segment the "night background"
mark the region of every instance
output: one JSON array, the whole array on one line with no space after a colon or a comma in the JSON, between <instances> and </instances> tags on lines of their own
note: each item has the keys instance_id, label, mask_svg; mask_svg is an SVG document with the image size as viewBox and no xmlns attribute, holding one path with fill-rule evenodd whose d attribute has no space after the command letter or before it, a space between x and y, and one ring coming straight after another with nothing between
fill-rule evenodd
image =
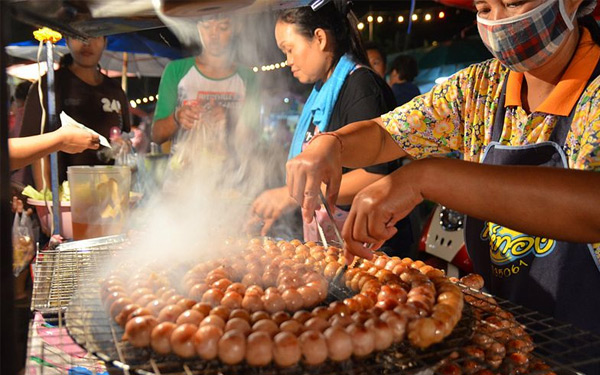
<instances>
[{"instance_id":1,"label":"night background","mask_svg":"<svg viewBox=\"0 0 600 375\"><path fill-rule=\"evenodd\" d=\"M469 39L468 49L474 49L477 56L482 55L482 59L487 57L487 52L479 40L474 20L474 11L450 7L434 1L417 1L414 12L418 17L417 21L412 22L410 34L408 32L411 1L354 1L352 8L359 20L365 27L360 31L364 41L372 40L387 54L388 62L397 54L408 53L420 60L425 49ZM275 13L270 13L248 16L260 19L254 23L251 32L243 31L244 45L255 45L258 53L247 61L243 61L247 66L260 68L258 73L264 87L270 90L280 86L287 86L293 92L303 95L308 89L294 80L287 68L263 72L261 66L282 62L285 58L277 48L273 34ZM166 27L135 32L142 36L180 50L183 56L193 56L199 50L193 46L182 45L174 33ZM148 77L128 77L127 96L132 100L156 94L160 79ZM8 40L9 44L33 39L32 32L38 28L13 18ZM447 52L435 51L441 56L433 55L424 60L425 65L431 65L432 61L426 62L433 58L435 63L443 64L443 60L455 58L464 59L464 52L450 52L457 56L446 56ZM7 55L7 66L27 61ZM145 105L140 106L147 111L152 109L151 104ZM369 16L373 17L372 22L368 22ZM426 20L426 16L432 19Z\"/></svg>"}]
</instances>

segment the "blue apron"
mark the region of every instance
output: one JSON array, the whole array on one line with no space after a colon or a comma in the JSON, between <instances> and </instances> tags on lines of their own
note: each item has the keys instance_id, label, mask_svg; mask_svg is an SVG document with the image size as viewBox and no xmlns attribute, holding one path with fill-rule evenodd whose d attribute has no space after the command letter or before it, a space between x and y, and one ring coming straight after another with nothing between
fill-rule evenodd
<instances>
[{"instance_id":1,"label":"blue apron","mask_svg":"<svg viewBox=\"0 0 600 375\"><path fill-rule=\"evenodd\" d=\"M558 241L522 234L469 216L466 221L465 234L465 242L476 272L482 274L487 289L490 293L593 332L600 333L600 268L598 258L589 244ZM482 163L497 165L520 165L568 168L567 159L563 150L577 104L568 117L558 116L556 124L549 141L536 144L520 146L507 146L499 143L504 123L506 84L504 84L499 101L492 132L492 141L486 148ZM593 72L590 82L600 74L600 62Z\"/></svg>"}]
</instances>

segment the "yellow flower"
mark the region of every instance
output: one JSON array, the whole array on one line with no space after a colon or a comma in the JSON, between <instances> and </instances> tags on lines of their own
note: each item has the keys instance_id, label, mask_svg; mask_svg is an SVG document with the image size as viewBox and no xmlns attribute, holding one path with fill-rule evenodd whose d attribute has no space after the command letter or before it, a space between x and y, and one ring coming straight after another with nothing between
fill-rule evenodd
<instances>
[{"instance_id":1,"label":"yellow flower","mask_svg":"<svg viewBox=\"0 0 600 375\"><path fill-rule=\"evenodd\" d=\"M60 40L61 38L62 40L62 35L58 32L46 27L37 30L33 32L34 38L37 40L45 43L45 42L49 41L54 44Z\"/></svg>"},{"instance_id":2,"label":"yellow flower","mask_svg":"<svg viewBox=\"0 0 600 375\"><path fill-rule=\"evenodd\" d=\"M454 129L454 125L447 120L442 120L444 121L438 121L435 125L432 131L432 133L433 137L437 139L443 137L448 137L449 133Z\"/></svg>"},{"instance_id":3,"label":"yellow flower","mask_svg":"<svg viewBox=\"0 0 600 375\"><path fill-rule=\"evenodd\" d=\"M447 90L445 94L445 97L447 101L452 102L456 101L458 96L458 90L457 86L454 85L450 85Z\"/></svg>"},{"instance_id":4,"label":"yellow flower","mask_svg":"<svg viewBox=\"0 0 600 375\"><path fill-rule=\"evenodd\" d=\"M456 136L451 136L448 141L448 145L450 148L454 150L459 150L460 138Z\"/></svg>"},{"instance_id":5,"label":"yellow flower","mask_svg":"<svg viewBox=\"0 0 600 375\"><path fill-rule=\"evenodd\" d=\"M417 133L421 133L425 132L427 128L421 112L417 110L411 110L406 116L406 120L410 126L411 132Z\"/></svg>"}]
</instances>

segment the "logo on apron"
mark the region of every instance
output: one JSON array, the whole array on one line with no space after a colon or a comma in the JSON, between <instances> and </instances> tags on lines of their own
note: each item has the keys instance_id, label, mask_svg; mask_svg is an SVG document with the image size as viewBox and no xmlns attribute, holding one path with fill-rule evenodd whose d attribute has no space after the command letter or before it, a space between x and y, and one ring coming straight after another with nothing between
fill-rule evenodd
<instances>
[{"instance_id":1,"label":"logo on apron","mask_svg":"<svg viewBox=\"0 0 600 375\"><path fill-rule=\"evenodd\" d=\"M490 242L490 258L492 262L497 265L504 265L514 262L531 254L537 257L544 257L552 253L557 245L555 240L532 236L518 232L491 222L486 222L480 236L482 240Z\"/></svg>"}]
</instances>

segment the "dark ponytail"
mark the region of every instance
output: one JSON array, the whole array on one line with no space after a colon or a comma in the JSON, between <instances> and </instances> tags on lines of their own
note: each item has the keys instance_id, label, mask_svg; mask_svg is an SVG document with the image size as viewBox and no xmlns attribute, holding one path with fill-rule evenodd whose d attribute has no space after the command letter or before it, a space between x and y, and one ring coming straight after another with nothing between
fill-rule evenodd
<instances>
[{"instance_id":1,"label":"dark ponytail","mask_svg":"<svg viewBox=\"0 0 600 375\"><path fill-rule=\"evenodd\" d=\"M588 14L578 19L578 24L588 29L594 42L598 45L600 45L600 27L594 18L592 14Z\"/></svg>"},{"instance_id":2,"label":"dark ponytail","mask_svg":"<svg viewBox=\"0 0 600 375\"><path fill-rule=\"evenodd\" d=\"M331 0L319 8L315 11L309 6L302 7L284 10L278 15L278 21L295 25L299 33L309 39L313 39L315 30L319 28L330 31L335 40L334 59L335 64L344 54L348 53L352 55L355 61L364 65L369 65L366 53L363 47L357 27L358 21L356 17L350 8L351 4L346 0Z\"/></svg>"}]
</instances>

